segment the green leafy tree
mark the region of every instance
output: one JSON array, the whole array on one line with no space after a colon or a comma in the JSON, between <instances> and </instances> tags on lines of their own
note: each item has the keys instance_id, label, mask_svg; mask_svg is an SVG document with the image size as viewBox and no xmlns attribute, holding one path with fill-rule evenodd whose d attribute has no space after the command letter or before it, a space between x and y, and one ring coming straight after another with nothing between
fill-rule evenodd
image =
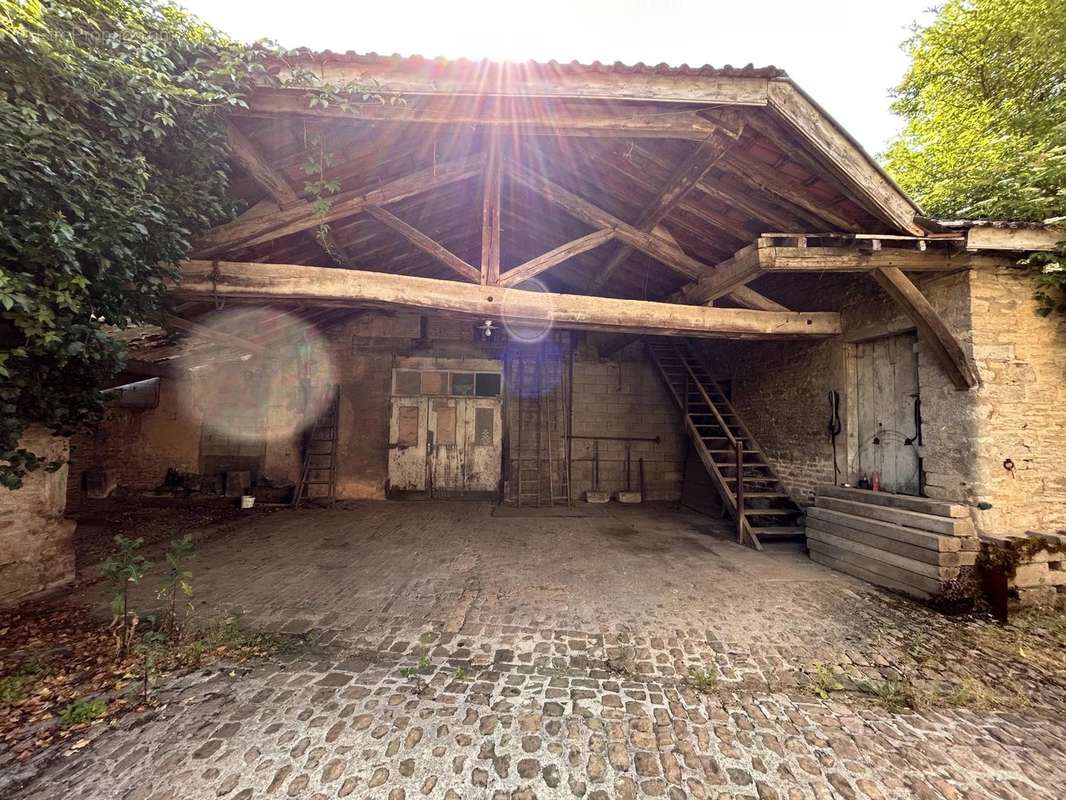
<instances>
[{"instance_id":1,"label":"green leafy tree","mask_svg":"<svg viewBox=\"0 0 1066 800\"><path fill-rule=\"evenodd\" d=\"M894 110L906 120L906 128L885 154L886 166L897 180L932 215L972 218L980 217L1037 221L1066 215L1066 4L1060 0L947 0L929 27L917 28L905 45L913 62L895 93Z\"/></svg>"},{"instance_id":2,"label":"green leafy tree","mask_svg":"<svg viewBox=\"0 0 1066 800\"><path fill-rule=\"evenodd\" d=\"M17 446L24 430L31 423L41 423L57 434L68 434L102 412L101 385L123 367L124 351L104 330L106 325L123 326L149 320L160 301L166 280L198 234L232 215L226 192L228 153L221 112L241 104L246 87L263 69L263 49L238 45L181 10L149 0L0 0L0 484L17 489L26 472L45 465L36 455Z\"/></svg>"}]
</instances>

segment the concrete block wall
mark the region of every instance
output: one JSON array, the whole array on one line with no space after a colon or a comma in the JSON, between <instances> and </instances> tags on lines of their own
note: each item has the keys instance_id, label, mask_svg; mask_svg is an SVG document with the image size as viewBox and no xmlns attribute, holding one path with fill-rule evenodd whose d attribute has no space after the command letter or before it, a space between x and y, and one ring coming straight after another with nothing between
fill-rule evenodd
<instances>
[{"instance_id":1,"label":"concrete block wall","mask_svg":"<svg viewBox=\"0 0 1066 800\"><path fill-rule=\"evenodd\" d=\"M630 485L633 490L639 489L639 458L644 460L646 498L652 500L676 500L680 495L684 450L680 415L640 344L632 345L608 360L601 360L597 350L582 336L575 351L572 431L576 435L621 436L648 438L660 437L660 442L635 442L630 444ZM605 492L626 489L624 442L599 441L599 488ZM592 469L593 441L574 439L572 475L575 497L581 497L592 488Z\"/></svg>"},{"instance_id":2,"label":"concrete block wall","mask_svg":"<svg viewBox=\"0 0 1066 800\"><path fill-rule=\"evenodd\" d=\"M75 563L72 537L75 523L64 518L68 467L64 465L56 472L36 471L26 476L23 487L14 491L0 487L0 606L9 605L27 596L59 587L73 580ZM45 430L37 427L28 429L19 445L51 460L66 459L69 451L67 439L52 436Z\"/></svg>"}]
</instances>

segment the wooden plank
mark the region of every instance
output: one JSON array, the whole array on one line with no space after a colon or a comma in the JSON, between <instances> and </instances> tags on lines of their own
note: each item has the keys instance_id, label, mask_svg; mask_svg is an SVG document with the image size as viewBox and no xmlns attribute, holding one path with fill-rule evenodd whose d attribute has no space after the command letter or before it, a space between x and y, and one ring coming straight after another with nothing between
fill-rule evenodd
<instances>
[{"instance_id":1,"label":"wooden plank","mask_svg":"<svg viewBox=\"0 0 1066 800\"><path fill-rule=\"evenodd\" d=\"M816 500L817 507L824 508L876 520L946 535L961 536L970 536L975 535L974 523L969 519L949 518L927 514L823 496L819 496Z\"/></svg>"},{"instance_id":2,"label":"wooden plank","mask_svg":"<svg viewBox=\"0 0 1066 800\"><path fill-rule=\"evenodd\" d=\"M859 565L834 557L829 548L821 549L809 548L809 555L811 560L836 571L853 576L866 582L921 599L930 599L939 593L941 587L937 586L926 589L917 587L913 583L902 580L897 580L868 570Z\"/></svg>"},{"instance_id":3,"label":"wooden plank","mask_svg":"<svg viewBox=\"0 0 1066 800\"><path fill-rule=\"evenodd\" d=\"M972 266L971 258L965 254L945 249L930 249L922 250L912 247L893 247L873 250L863 246L863 239L855 243L836 247L790 247L767 244L762 247L766 271L799 272L805 271L864 272L891 267L912 271L955 272ZM793 234L798 237L805 236L815 237L817 234ZM774 239L766 239L769 244Z\"/></svg>"},{"instance_id":4,"label":"wooden plank","mask_svg":"<svg viewBox=\"0 0 1066 800\"><path fill-rule=\"evenodd\" d=\"M977 377L958 341L936 311L909 278L896 268L880 268L872 273L878 283L901 307L918 329L921 337L956 388L962 390L974 387L977 383Z\"/></svg>"},{"instance_id":5,"label":"wooden plank","mask_svg":"<svg viewBox=\"0 0 1066 800\"><path fill-rule=\"evenodd\" d=\"M958 566L943 566L913 559L877 548L873 546L825 532L815 528L808 527L808 543L818 542L872 561L878 562L925 577L940 580L950 580L958 577L960 569Z\"/></svg>"},{"instance_id":6,"label":"wooden plank","mask_svg":"<svg viewBox=\"0 0 1066 800\"><path fill-rule=\"evenodd\" d=\"M476 286L459 282L344 269L266 263L189 261L182 265L181 282L171 290L177 297L223 297L275 301L283 299L320 304L395 306L430 310L475 319L504 319L517 324L550 321L562 328L668 335L739 338L784 338L837 335L840 331L840 315L830 312L786 313L673 305L646 301L535 292L493 286Z\"/></svg>"},{"instance_id":7,"label":"wooden plank","mask_svg":"<svg viewBox=\"0 0 1066 800\"><path fill-rule=\"evenodd\" d=\"M380 206L368 206L366 210L373 217L398 233L414 245L443 263L464 279L474 282L479 282L481 278L481 271L450 251L442 245Z\"/></svg>"},{"instance_id":8,"label":"wooden plank","mask_svg":"<svg viewBox=\"0 0 1066 800\"><path fill-rule=\"evenodd\" d=\"M723 127L706 119L695 110L646 113L638 106L632 109L572 110L535 108L505 112L485 111L478 104L454 98L438 104L410 103L406 105L386 104L378 102L318 105L309 104L315 93L300 89L258 89L248 98L248 109L235 109L233 113L240 116L269 117L279 115L368 122L374 124L421 125L436 129L443 127L479 128L526 136L618 138L630 139L669 138L702 141Z\"/></svg>"},{"instance_id":9,"label":"wooden plank","mask_svg":"<svg viewBox=\"0 0 1066 800\"><path fill-rule=\"evenodd\" d=\"M696 279L711 272L710 266L687 255L666 239L641 231L566 189L512 161L507 161L508 175L519 183L563 208L579 220L598 228L613 228L618 238L687 277Z\"/></svg>"},{"instance_id":10,"label":"wooden plank","mask_svg":"<svg viewBox=\"0 0 1066 800\"><path fill-rule=\"evenodd\" d=\"M305 201L287 209L280 209L276 212L239 220L214 228L194 247L194 255L199 258L211 257L235 248L253 246L341 219L361 212L371 205L385 205L472 177L482 172L483 156L477 155L436 164L369 190L357 190L338 194L330 198L330 206L325 215L318 215L311 204Z\"/></svg>"},{"instance_id":11,"label":"wooden plank","mask_svg":"<svg viewBox=\"0 0 1066 800\"><path fill-rule=\"evenodd\" d=\"M882 521L874 520L861 516L833 510L823 507L813 506L806 509L807 521L817 521L822 527L831 526L847 527L883 539L890 539L910 546L946 552L954 552L962 550L962 537L943 535Z\"/></svg>"},{"instance_id":12,"label":"wooden plank","mask_svg":"<svg viewBox=\"0 0 1066 800\"><path fill-rule=\"evenodd\" d=\"M560 63L528 64L459 61L443 63L435 59L418 58L398 59L372 55L356 56L306 53L302 55L287 54L284 60L278 62L281 77L292 75L292 70L308 71L324 84L336 86L350 82L375 84L405 96L442 96L450 100L456 97L572 98L586 100L632 100L761 106L766 104L768 79L765 75L705 74L691 70L681 73L650 70L621 72Z\"/></svg>"},{"instance_id":13,"label":"wooden plank","mask_svg":"<svg viewBox=\"0 0 1066 800\"><path fill-rule=\"evenodd\" d=\"M820 108L816 105L789 80L774 80L768 84L768 105L773 112L788 124L814 152L867 201L868 210L898 229L921 236L925 232L915 221L914 217L921 211L877 166L875 162Z\"/></svg>"},{"instance_id":14,"label":"wooden plank","mask_svg":"<svg viewBox=\"0 0 1066 800\"><path fill-rule=\"evenodd\" d=\"M660 193L646 205L635 225L638 230L651 232L697 185L736 140L724 137L712 136L699 145L675 170ZM621 249L594 277L589 286L589 292L595 292L609 281L615 270L628 260L634 249L628 245Z\"/></svg>"},{"instance_id":15,"label":"wooden plank","mask_svg":"<svg viewBox=\"0 0 1066 800\"><path fill-rule=\"evenodd\" d=\"M950 502L918 497L847 487L821 485L816 488L816 495L833 497L933 515L954 518L968 518L971 514L966 506Z\"/></svg>"},{"instance_id":16,"label":"wooden plank","mask_svg":"<svg viewBox=\"0 0 1066 800\"><path fill-rule=\"evenodd\" d=\"M561 245L506 272L499 280L499 284L508 287L517 285L569 259L600 246L614 238L615 232L613 228L605 228Z\"/></svg>"},{"instance_id":17,"label":"wooden plank","mask_svg":"<svg viewBox=\"0 0 1066 800\"><path fill-rule=\"evenodd\" d=\"M853 541L879 550L908 558L916 561L941 566L957 567L965 565L969 566L976 558L976 553L957 550L946 551L930 549L908 544L897 540L881 537L843 525L832 523L816 518L809 518L807 522L807 532L815 531ZM946 539L950 538L959 541L954 537L941 537Z\"/></svg>"},{"instance_id":18,"label":"wooden plank","mask_svg":"<svg viewBox=\"0 0 1066 800\"><path fill-rule=\"evenodd\" d=\"M500 279L501 231L501 185L502 177L498 137L494 134L490 139L490 150L483 177L482 192L482 236L481 265L479 279L482 285L497 285Z\"/></svg>"}]
</instances>

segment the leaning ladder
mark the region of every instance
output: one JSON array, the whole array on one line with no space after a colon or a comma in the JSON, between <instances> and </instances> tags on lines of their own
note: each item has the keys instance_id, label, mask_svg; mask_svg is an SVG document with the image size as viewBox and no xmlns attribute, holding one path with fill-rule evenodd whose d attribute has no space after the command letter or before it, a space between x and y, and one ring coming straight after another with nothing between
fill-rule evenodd
<instances>
[{"instance_id":1,"label":"leaning ladder","mask_svg":"<svg viewBox=\"0 0 1066 800\"><path fill-rule=\"evenodd\" d=\"M569 471L565 449L557 453L556 428L560 415L552 413L556 395L561 389L562 369L559 363L559 376L553 375L542 348L536 354L518 356L513 363L517 397L517 442L515 462L517 473L516 505L552 506L558 503L570 504ZM552 392L547 392L548 380L552 382ZM534 440L531 455L529 444L530 437ZM532 422L533 430L529 430L527 422Z\"/></svg>"},{"instance_id":2,"label":"leaning ladder","mask_svg":"<svg viewBox=\"0 0 1066 800\"><path fill-rule=\"evenodd\" d=\"M337 388L332 387L328 406L316 420L305 440L304 458L299 480L294 493L293 506L298 506L307 500L324 501L329 505L334 505L336 498L336 464L338 435L339 399ZM307 488L315 486L326 486L325 494L310 495Z\"/></svg>"}]
</instances>

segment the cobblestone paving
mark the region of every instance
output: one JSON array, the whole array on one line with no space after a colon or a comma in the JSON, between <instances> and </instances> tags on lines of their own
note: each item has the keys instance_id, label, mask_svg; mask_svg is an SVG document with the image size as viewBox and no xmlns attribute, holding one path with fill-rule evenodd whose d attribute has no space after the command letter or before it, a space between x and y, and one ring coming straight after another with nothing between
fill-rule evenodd
<instances>
[{"instance_id":1,"label":"cobblestone paving","mask_svg":"<svg viewBox=\"0 0 1066 800\"><path fill-rule=\"evenodd\" d=\"M1066 786L1066 736L1062 681L1010 660L988 658L967 639L982 623L951 621L811 563L794 548L758 554L709 535L706 519L664 509L608 510L580 518L494 516L485 504L363 504L350 509L276 514L202 548L194 567L197 596L208 610L240 606L253 627L313 635L313 645L248 669L206 671L177 678L161 690L159 711L91 728L84 745L53 760L16 796L23 798L390 798L756 797L761 798L1053 798ZM993 712L953 708L898 714L840 692L821 700L806 684L816 661L834 670L846 685L910 675L919 683L975 675L1009 684L1028 705ZM718 674L718 684L701 694L685 680L693 668ZM400 673L422 662L424 686ZM79 599L99 600L98 589Z\"/></svg>"}]
</instances>

